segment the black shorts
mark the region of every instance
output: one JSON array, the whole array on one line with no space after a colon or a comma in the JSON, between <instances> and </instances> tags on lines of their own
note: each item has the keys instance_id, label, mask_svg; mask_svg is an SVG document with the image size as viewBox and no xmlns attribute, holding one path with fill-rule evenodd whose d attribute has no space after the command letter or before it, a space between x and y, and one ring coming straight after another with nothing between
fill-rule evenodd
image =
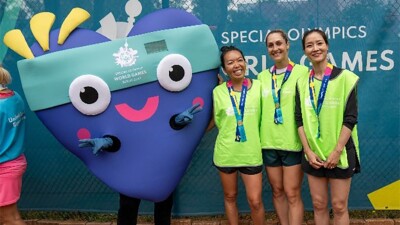
<instances>
[{"instance_id":1,"label":"black shorts","mask_svg":"<svg viewBox=\"0 0 400 225\"><path fill-rule=\"evenodd\" d=\"M263 167L262 165L258 166L240 167L219 167L215 165L215 166L219 171L223 173L230 174L234 173L238 171L241 173L248 175L254 175L262 172Z\"/></svg>"},{"instance_id":2,"label":"black shorts","mask_svg":"<svg viewBox=\"0 0 400 225\"><path fill-rule=\"evenodd\" d=\"M287 151L283 150L263 149L262 154L263 158L263 162L265 166L270 167L292 166L301 164L302 160L302 151L298 152Z\"/></svg>"},{"instance_id":3,"label":"black shorts","mask_svg":"<svg viewBox=\"0 0 400 225\"><path fill-rule=\"evenodd\" d=\"M351 148L347 149L347 158L349 166L347 169L342 169L338 167L336 167L333 169L329 169L322 167L320 169L316 169L312 167L306 159L304 154L303 153L302 162L302 168L305 173L316 177L322 177L340 179L344 179L351 178L355 173L359 173L360 171L360 165L359 160L357 156L355 148Z\"/></svg>"}]
</instances>

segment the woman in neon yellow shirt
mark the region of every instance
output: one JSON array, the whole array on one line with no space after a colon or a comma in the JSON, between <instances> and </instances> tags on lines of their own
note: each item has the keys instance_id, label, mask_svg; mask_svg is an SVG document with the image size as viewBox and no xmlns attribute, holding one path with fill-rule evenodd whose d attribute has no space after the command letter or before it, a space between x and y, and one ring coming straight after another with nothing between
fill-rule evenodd
<instances>
[{"instance_id":1,"label":"woman in neon yellow shirt","mask_svg":"<svg viewBox=\"0 0 400 225\"><path fill-rule=\"evenodd\" d=\"M264 224L265 214L262 198L262 159L259 132L261 109L261 89L259 80L252 80L245 77L246 68L246 64L244 56L241 50L233 46L221 47L221 61L223 70L227 73L229 77L228 81L221 84L214 88L213 93L214 120L218 130L218 134L215 145L213 161L219 172L224 193L224 202L226 215L230 224L236 225L239 223L238 218L237 198L238 192L238 175L239 173L245 186L247 198L250 206L253 224L258 225Z\"/></svg>"},{"instance_id":2,"label":"woman in neon yellow shirt","mask_svg":"<svg viewBox=\"0 0 400 225\"><path fill-rule=\"evenodd\" d=\"M266 38L266 45L269 56L274 62L273 66L257 75L262 87L262 104L261 143L263 151L263 160L266 168L268 179L272 189L273 195L273 203L281 225L295 225L303 223L304 207L301 195L301 188L303 177L303 172L301 168L302 146L298 136L294 113L295 107L295 97L297 80L301 77L307 77L308 73L308 68L302 65L296 64L289 59L288 53L290 46L289 41L285 32L281 30L271 30Z\"/></svg>"},{"instance_id":3,"label":"woman in neon yellow shirt","mask_svg":"<svg viewBox=\"0 0 400 225\"><path fill-rule=\"evenodd\" d=\"M329 224L329 214L328 203L330 198L333 211L335 225L349 225L348 200L352 176L360 171L357 126L358 111L357 106L357 83L359 79L355 74L348 70L335 67L327 61L328 50L329 46L327 37L323 31L315 29L304 33L302 42L304 52L313 65L308 78L299 79L297 86L298 90L296 98L296 118L299 135L303 145L304 153L302 168L307 175L314 209L314 219L316 225Z\"/></svg>"}]
</instances>

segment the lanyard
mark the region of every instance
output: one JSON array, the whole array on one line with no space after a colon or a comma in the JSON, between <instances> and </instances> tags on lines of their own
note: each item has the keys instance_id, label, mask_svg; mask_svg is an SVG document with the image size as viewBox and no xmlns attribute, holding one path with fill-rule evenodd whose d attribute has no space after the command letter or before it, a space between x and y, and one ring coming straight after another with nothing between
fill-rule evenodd
<instances>
[{"instance_id":1,"label":"lanyard","mask_svg":"<svg viewBox=\"0 0 400 225\"><path fill-rule=\"evenodd\" d=\"M315 93L314 76L315 74L314 69L311 70L309 78L309 84L310 100L314 110L318 119L318 125L317 138L321 137L320 136L320 121L319 116L325 96L327 89L330 76L332 72L333 66L332 64L328 63L327 67L325 68L324 77L323 76L321 87L318 96L318 100L316 97Z\"/></svg>"},{"instance_id":2,"label":"lanyard","mask_svg":"<svg viewBox=\"0 0 400 225\"><path fill-rule=\"evenodd\" d=\"M272 78L272 94L275 105L274 122L276 124L282 124L283 122L282 111L280 105L280 92L284 84L288 79L291 73L294 66L294 62L290 61L289 62L280 88L278 88L277 82L276 69L276 65L273 66L271 80Z\"/></svg>"},{"instance_id":3,"label":"lanyard","mask_svg":"<svg viewBox=\"0 0 400 225\"><path fill-rule=\"evenodd\" d=\"M231 101L234 111L237 123L236 130L236 136L235 141L238 142L244 142L247 140L243 124L244 115L244 111L246 98L248 87L248 80L245 78L243 82L242 87L240 101L239 103L237 102L236 95L233 89L232 81L230 79L227 83L227 86Z\"/></svg>"}]
</instances>

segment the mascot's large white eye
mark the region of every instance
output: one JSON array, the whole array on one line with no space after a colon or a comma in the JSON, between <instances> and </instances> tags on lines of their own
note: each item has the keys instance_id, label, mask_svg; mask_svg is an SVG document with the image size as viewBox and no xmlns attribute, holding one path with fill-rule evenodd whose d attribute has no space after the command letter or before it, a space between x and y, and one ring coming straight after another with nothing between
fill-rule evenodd
<instances>
[{"instance_id":1,"label":"mascot's large white eye","mask_svg":"<svg viewBox=\"0 0 400 225\"><path fill-rule=\"evenodd\" d=\"M181 91L187 87L190 83L192 78L192 69L191 64L187 58L182 55L178 54L171 54L164 57L160 62L157 68L157 77L160 84L163 88L169 91L176 92Z\"/></svg>"},{"instance_id":2,"label":"mascot's large white eye","mask_svg":"<svg viewBox=\"0 0 400 225\"><path fill-rule=\"evenodd\" d=\"M88 115L96 115L102 113L108 106L110 102L111 98L111 93L109 88L105 81L98 77L93 75L83 75L74 79L69 88L69 97L71 101L75 108L83 114Z\"/></svg>"}]
</instances>

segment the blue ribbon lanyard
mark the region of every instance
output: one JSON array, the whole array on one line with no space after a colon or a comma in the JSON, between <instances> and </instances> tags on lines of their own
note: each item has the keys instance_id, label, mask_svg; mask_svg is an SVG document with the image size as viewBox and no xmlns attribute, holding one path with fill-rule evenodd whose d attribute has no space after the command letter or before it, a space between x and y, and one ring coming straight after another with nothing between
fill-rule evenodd
<instances>
[{"instance_id":1,"label":"blue ribbon lanyard","mask_svg":"<svg viewBox=\"0 0 400 225\"><path fill-rule=\"evenodd\" d=\"M321 111L322 105L324 100L328 85L333 66L332 64L328 63L327 67L325 68L324 77L323 76L321 87L318 96L318 101L316 98L315 91L314 76L315 74L314 69L311 70L309 78L309 84L310 100L317 117L318 121L318 128L316 138L320 138L320 120L319 115Z\"/></svg>"},{"instance_id":2,"label":"blue ribbon lanyard","mask_svg":"<svg viewBox=\"0 0 400 225\"><path fill-rule=\"evenodd\" d=\"M248 80L245 78L242 85L241 95L239 105L236 98L236 95L233 89L232 81L231 80L227 81L227 86L231 101L234 111L237 123L236 130L236 136L235 141L238 142L244 142L247 140L243 123L244 115L244 111L246 98L248 87Z\"/></svg>"},{"instance_id":3,"label":"blue ribbon lanyard","mask_svg":"<svg viewBox=\"0 0 400 225\"><path fill-rule=\"evenodd\" d=\"M271 80L272 78L272 92L273 100L275 105L274 122L276 124L283 124L283 120L282 111L280 105L280 92L284 84L288 79L291 73L294 66L294 62L290 61L289 62L281 85L279 89L277 83L276 69L276 65L273 66Z\"/></svg>"}]
</instances>

